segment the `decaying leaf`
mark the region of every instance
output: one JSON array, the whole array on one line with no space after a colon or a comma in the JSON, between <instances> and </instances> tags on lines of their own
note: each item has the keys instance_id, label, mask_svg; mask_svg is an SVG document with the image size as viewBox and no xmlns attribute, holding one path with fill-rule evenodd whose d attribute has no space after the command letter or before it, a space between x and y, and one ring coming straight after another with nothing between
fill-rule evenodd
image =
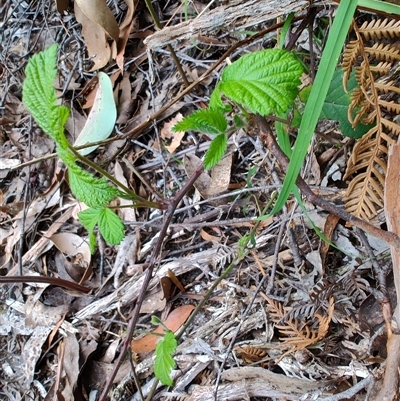
<instances>
[{"instance_id":1,"label":"decaying leaf","mask_svg":"<svg viewBox=\"0 0 400 401\"><path fill-rule=\"evenodd\" d=\"M167 140L171 140L170 144L165 147L170 153L174 153L174 152L180 145L182 139L184 138L185 132L173 132L172 129L174 125L183 119L182 113L177 113L175 117L173 117L170 121L165 123L160 131L160 135L162 139Z\"/></svg>"},{"instance_id":2,"label":"decaying leaf","mask_svg":"<svg viewBox=\"0 0 400 401\"><path fill-rule=\"evenodd\" d=\"M359 28L354 24L356 39L349 42L344 52L343 59L344 76L343 81L346 89L350 74L354 70L358 85L351 95L351 102L348 112L348 119L355 128L359 122L371 126L368 132L357 142L349 159L344 179L351 178L345 197L346 207L349 212L361 218L369 221L377 215L379 209L383 207L384 189L387 166L386 161L388 148L395 143L395 139L400 133L400 125L388 118L392 114L398 115L400 111L400 105L393 101L387 101L387 93L398 93L395 76L400 68L393 62L400 60L400 55L396 45L384 42L385 38L400 36L399 30L393 26L393 21L386 19L384 21L376 20ZM369 44L373 38L373 45Z\"/></svg>"},{"instance_id":3,"label":"decaying leaf","mask_svg":"<svg viewBox=\"0 0 400 401\"><path fill-rule=\"evenodd\" d=\"M87 266L90 264L91 258L91 254L89 246L87 242L82 239L82 237L76 234L64 232L52 235L50 239L57 248L63 253L67 256L72 257L79 255L81 255L83 259Z\"/></svg>"},{"instance_id":4,"label":"decaying leaf","mask_svg":"<svg viewBox=\"0 0 400 401\"><path fill-rule=\"evenodd\" d=\"M108 7L105 0L75 0L75 4L78 6L88 19L94 22L102 27L108 34L112 38L117 42L119 35L119 28L116 20L110 9Z\"/></svg>"},{"instance_id":5,"label":"decaying leaf","mask_svg":"<svg viewBox=\"0 0 400 401\"><path fill-rule=\"evenodd\" d=\"M217 165L212 168L211 173L211 177L207 172L203 172L197 180L194 185L204 199L208 199L215 196L220 195L226 192L228 188L231 174L232 155L228 155L221 160ZM202 163L198 157L194 155L186 155L184 161L186 174L190 177ZM222 199L211 202L216 206L227 203L225 199Z\"/></svg>"},{"instance_id":6,"label":"decaying leaf","mask_svg":"<svg viewBox=\"0 0 400 401\"><path fill-rule=\"evenodd\" d=\"M82 24L82 34L85 39L85 43L87 47L89 56L94 63L91 71L97 70L105 66L111 58L111 48L108 43L105 30L100 25L89 18L83 13L77 2L74 2L74 10L77 21Z\"/></svg>"}]
</instances>

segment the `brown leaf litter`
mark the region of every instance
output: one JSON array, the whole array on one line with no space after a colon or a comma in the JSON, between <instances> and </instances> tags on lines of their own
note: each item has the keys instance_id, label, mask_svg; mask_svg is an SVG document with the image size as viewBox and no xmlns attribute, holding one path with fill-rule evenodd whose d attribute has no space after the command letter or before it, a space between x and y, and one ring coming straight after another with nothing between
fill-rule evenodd
<instances>
[{"instance_id":1,"label":"brown leaf litter","mask_svg":"<svg viewBox=\"0 0 400 401\"><path fill-rule=\"evenodd\" d=\"M61 2L19 2L12 0L1 6L0 57L0 277L16 280L0 287L3 308L0 313L0 362L2 369L0 399L88 400L98 397L113 372L118 369L108 396L120 400L138 400L150 394L155 381L153 370L157 329L149 323L155 313L173 332L179 329L228 265L234 263L232 272L222 280L180 340L174 357L178 367L172 372L174 387L158 386L155 397L165 400L212 400L218 388L218 400L266 399L271 400L327 399L356 394L371 400L381 387L384 359L388 373L379 396L385 399L398 381L397 326L390 319L390 298L396 321L397 248L391 247L395 279L386 274L391 266L388 245L368 237L366 246L361 235L310 202L305 202L310 218L338 248L324 246L301 209L292 199L282 213L258 224L259 213L281 186L285 166L280 159L278 164L256 132L237 131L229 138L229 154L209 173L205 173L179 205L148 288L128 358L117 368L117 360L126 341L127 328L146 275L150 254L158 238L163 216L160 211L127 208L129 201L120 198L114 206L126 206L118 211L126 224L126 239L114 248L100 241L96 255L88 253L87 234L76 218L83 206L72 197L62 167L53 155L54 143L37 128L20 100L25 65L33 53L59 42L59 75L56 85L60 99L73 110L66 130L72 143L83 125L94 99L96 80L93 73L101 69L112 77L118 112L115 136L90 156L125 185L147 199L172 198L196 168L210 142L193 134L172 133L171 124L207 103L227 55L235 58L246 52L275 45L275 37L268 33L288 11L303 19L310 5L309 1L189 1L189 18L179 2L157 3L157 12L168 21L164 29L156 30L144 3L125 0L111 3L75 1L72 9ZM341 200L343 171L333 179L327 165L344 166L347 154L336 149L347 146L334 126L328 138L318 137L302 177L323 200L331 205ZM390 150L389 174L393 174L385 205L386 220L396 234L397 175L394 158L398 157L397 146ZM193 84L186 90L165 46L171 43ZM240 240L256 226L254 240L243 258ZM49 283L22 283L15 278L26 275L54 279ZM315 1L315 6L323 5L317 20L331 10L325 1ZM56 280L70 281L76 290L60 288ZM243 30L259 30L255 37L243 37Z\"/></svg>"}]
</instances>

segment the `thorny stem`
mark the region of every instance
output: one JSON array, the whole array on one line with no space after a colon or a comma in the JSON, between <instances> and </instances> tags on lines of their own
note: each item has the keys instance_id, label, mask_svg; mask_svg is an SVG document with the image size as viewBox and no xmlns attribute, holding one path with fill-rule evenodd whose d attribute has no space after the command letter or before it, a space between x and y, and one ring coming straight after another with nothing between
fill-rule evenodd
<instances>
[{"instance_id":1,"label":"thorny stem","mask_svg":"<svg viewBox=\"0 0 400 401\"><path fill-rule=\"evenodd\" d=\"M167 47L169 51L182 78L184 83L185 87L189 87L189 82L183 70L180 62L174 50L170 44L168 44ZM158 29L162 29L163 25L160 21L157 15L151 2L151 0L145 0L146 5L148 10L150 13L155 24Z\"/></svg>"},{"instance_id":2,"label":"thorny stem","mask_svg":"<svg viewBox=\"0 0 400 401\"><path fill-rule=\"evenodd\" d=\"M352 215L340 209L316 195L306 183L300 175L297 179L296 184L301 192L310 202L335 215L341 219L367 232L373 236L383 240L389 244L394 246L398 249L400 249L400 237L394 233L380 229L367 222ZM284 170L289 166L289 160L287 157L282 151L277 143L273 134L265 119L257 115L256 120L260 133L260 139L266 144L268 148L275 157Z\"/></svg>"},{"instance_id":3,"label":"thorny stem","mask_svg":"<svg viewBox=\"0 0 400 401\"><path fill-rule=\"evenodd\" d=\"M201 165L169 203L166 211L164 223L161 229L159 236L151 254L144 281L137 299L133 313L128 325L126 336L122 344L119 357L114 365L113 369L107 380L105 387L100 397L100 401L105 401L108 392L111 386L119 368L126 355L129 348L139 316L140 309L144 299L147 288L153 275L153 271L157 264L158 257L167 233L168 228L174 214L174 212L183 197L191 187L204 170L203 164Z\"/></svg>"}]
</instances>

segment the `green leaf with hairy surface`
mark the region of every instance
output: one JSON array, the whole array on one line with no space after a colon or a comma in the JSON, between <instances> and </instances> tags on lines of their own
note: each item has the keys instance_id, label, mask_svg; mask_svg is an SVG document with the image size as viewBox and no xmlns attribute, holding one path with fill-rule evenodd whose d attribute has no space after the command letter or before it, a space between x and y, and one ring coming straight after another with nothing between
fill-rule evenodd
<instances>
[{"instance_id":1,"label":"green leaf with hairy surface","mask_svg":"<svg viewBox=\"0 0 400 401\"><path fill-rule=\"evenodd\" d=\"M188 116L178 123L173 127L173 131L187 131L191 130L200 132L212 135L216 135L220 134L225 133L228 125L226 117L219 110L207 109L201 109Z\"/></svg>"},{"instance_id":2,"label":"green leaf with hairy surface","mask_svg":"<svg viewBox=\"0 0 400 401\"><path fill-rule=\"evenodd\" d=\"M172 370L176 365L172 355L175 351L177 346L177 342L174 333L171 331L167 331L163 339L158 342L155 351L156 357L155 361L154 368L155 375L160 382L165 385L172 386L173 382L170 377Z\"/></svg>"},{"instance_id":3,"label":"green leaf with hairy surface","mask_svg":"<svg viewBox=\"0 0 400 401\"><path fill-rule=\"evenodd\" d=\"M372 125L368 125L358 124L354 130L348 119L348 111L351 101L351 94L345 92L342 84L343 78L343 70L339 68L335 70L335 71L324 103L320 117L322 119L334 120L339 122L339 128L344 136L355 138L360 138L372 128ZM348 82L348 89L350 93L358 85L353 71Z\"/></svg>"},{"instance_id":4,"label":"green leaf with hairy surface","mask_svg":"<svg viewBox=\"0 0 400 401\"><path fill-rule=\"evenodd\" d=\"M99 215L102 209L89 208L78 213L78 217L80 221L85 228L88 232L89 238L89 245L91 253L94 254L96 245L96 237L94 233L94 229L99 219Z\"/></svg>"},{"instance_id":5,"label":"green leaf with hairy surface","mask_svg":"<svg viewBox=\"0 0 400 401\"><path fill-rule=\"evenodd\" d=\"M220 134L213 139L205 155L204 161L204 165L205 169L210 169L216 165L221 159L226 151L228 139L226 134Z\"/></svg>"},{"instance_id":6,"label":"green leaf with hairy surface","mask_svg":"<svg viewBox=\"0 0 400 401\"><path fill-rule=\"evenodd\" d=\"M23 86L23 101L39 126L50 136L55 140L58 145L64 148L68 145L64 133L64 127L69 115L69 110L65 106L57 105L57 98L54 84L57 73L56 65L57 59L57 43L46 49L46 50L34 55L29 61L25 71L26 75Z\"/></svg>"},{"instance_id":7,"label":"green leaf with hairy surface","mask_svg":"<svg viewBox=\"0 0 400 401\"><path fill-rule=\"evenodd\" d=\"M105 208L100 211L98 224L100 232L106 242L112 245L117 245L123 240L125 227L121 219L115 212L108 208Z\"/></svg>"},{"instance_id":8,"label":"green leaf with hairy surface","mask_svg":"<svg viewBox=\"0 0 400 401\"><path fill-rule=\"evenodd\" d=\"M81 169L78 165L75 164L69 167L68 171L69 183L71 190L77 199L83 202L90 207L95 208L100 208L104 207L119 194L118 190L107 183L106 179L104 177L100 178L96 178L91 174Z\"/></svg>"},{"instance_id":9,"label":"green leaf with hairy surface","mask_svg":"<svg viewBox=\"0 0 400 401\"><path fill-rule=\"evenodd\" d=\"M231 111L233 107L229 104L224 104L221 99L222 94L219 89L218 84L210 96L209 108L211 109L218 110L222 112L227 113Z\"/></svg>"},{"instance_id":10,"label":"green leaf with hairy surface","mask_svg":"<svg viewBox=\"0 0 400 401\"><path fill-rule=\"evenodd\" d=\"M251 111L264 116L271 113L285 113L292 106L298 91L298 87L300 84L300 77L303 71L303 67L294 55L284 50L274 49L268 49L248 54L243 56L232 64L226 67L222 74L221 79L216 88L216 93L222 93L230 99ZM215 98L213 103L217 104Z\"/></svg>"}]
</instances>

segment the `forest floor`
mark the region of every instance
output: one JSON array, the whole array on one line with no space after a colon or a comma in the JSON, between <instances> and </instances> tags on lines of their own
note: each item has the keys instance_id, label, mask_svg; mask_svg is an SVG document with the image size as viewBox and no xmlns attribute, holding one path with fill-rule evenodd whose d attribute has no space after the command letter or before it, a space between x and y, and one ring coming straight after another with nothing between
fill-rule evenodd
<instances>
[{"instance_id":1,"label":"forest floor","mask_svg":"<svg viewBox=\"0 0 400 401\"><path fill-rule=\"evenodd\" d=\"M96 94L98 70L108 73L112 81L118 115L111 141L87 155L122 183L147 200L173 199L196 169L211 140L204 134L173 132L172 125L195 110L206 107L225 65L245 54L276 47L288 12L296 13L286 40L308 68L302 82L311 81L336 8L335 3L316 1L310 29L300 24L309 16L308 1L255 2L251 1L154 1L155 11L166 28L157 29L144 1L120 0L108 3L113 17L101 11L100 1L0 1L0 279L1 312L0 317L0 400L96 400L112 377L108 400L257 400L372 400L382 383L388 338L381 305L375 300L381 282L385 282L387 298L396 299L389 244L357 230L305 199L306 214L292 197L281 212L264 220L256 220L282 186L285 170L261 139L255 124L238 129L229 138L227 156L209 175L205 172L179 203L164 239L141 309L127 356L118 361L145 278L149 260L163 226L165 211L148 208L119 208L118 213L125 224L125 237L119 245L110 246L98 235L96 253L90 253L88 234L76 216L85 206L72 196L65 167L57 157L55 142L38 127L21 100L26 66L32 55L58 42L57 96L72 111L65 130L72 144L85 123ZM343 136L335 122L321 119L301 175L316 194L341 209L347 184L343 177L355 141ZM171 330L177 332L228 266L230 272L220 281L181 337L174 355L173 386L160 385L154 377L154 352L159 336L149 334L156 328L150 321L154 314ZM57 280L46 283L27 282L21 276L51 277L82 285L91 292L81 292L78 287L62 288ZM336 248L324 245L313 224L335 243ZM180 62L183 71L179 73L170 48ZM113 206L128 205L128 200L119 198ZM369 20L373 15L359 13L357 18ZM383 225L382 212L374 221ZM242 241L251 234L252 244Z\"/></svg>"}]
</instances>

